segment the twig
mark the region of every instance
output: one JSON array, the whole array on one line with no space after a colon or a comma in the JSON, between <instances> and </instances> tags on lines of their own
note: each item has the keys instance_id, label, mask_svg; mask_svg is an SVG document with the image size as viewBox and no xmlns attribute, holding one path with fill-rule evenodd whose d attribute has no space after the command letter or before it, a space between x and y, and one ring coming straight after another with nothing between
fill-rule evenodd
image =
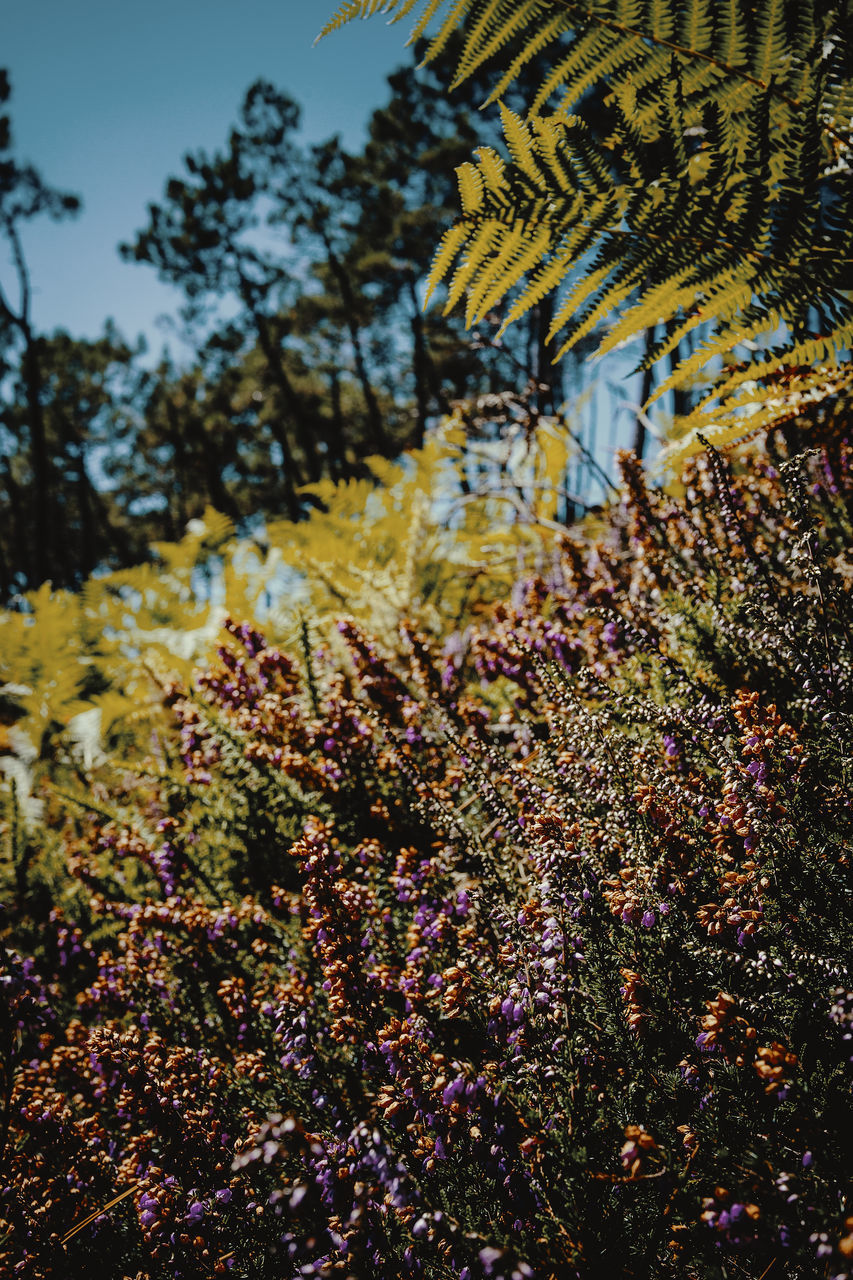
<instances>
[{"instance_id":1,"label":"twig","mask_svg":"<svg viewBox=\"0 0 853 1280\"><path fill-rule=\"evenodd\" d=\"M60 1243L64 1246L72 1238L93 1221L134 1193L142 1186L142 1182L138 1182L92 1213L63 1236Z\"/></svg>"}]
</instances>

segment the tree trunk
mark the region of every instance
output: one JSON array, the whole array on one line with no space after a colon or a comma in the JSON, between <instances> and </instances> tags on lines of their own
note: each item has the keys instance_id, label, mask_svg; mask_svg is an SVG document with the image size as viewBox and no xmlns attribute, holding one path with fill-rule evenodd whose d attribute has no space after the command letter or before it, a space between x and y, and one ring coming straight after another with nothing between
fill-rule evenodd
<instances>
[{"instance_id":1,"label":"tree trunk","mask_svg":"<svg viewBox=\"0 0 853 1280\"><path fill-rule=\"evenodd\" d=\"M280 391L286 408L293 420L299 444L305 458L310 481L319 480L322 473L319 456L311 426L285 369L280 347L271 333L269 319L257 305L255 288L242 274L240 278L241 296L252 317L260 347L265 357L272 381ZM289 439L280 419L274 415L269 424L274 437L281 448L285 473L285 501L292 519L298 519L299 506L294 488L303 482L304 477L297 467Z\"/></svg>"},{"instance_id":2,"label":"tree trunk","mask_svg":"<svg viewBox=\"0 0 853 1280\"><path fill-rule=\"evenodd\" d=\"M422 448L425 438L428 410L427 369L426 347L422 312L418 302L414 280L410 275L407 280L413 310L411 318L411 325L413 340L413 369L415 381L416 415L416 428L414 442L415 448Z\"/></svg>"},{"instance_id":3,"label":"tree trunk","mask_svg":"<svg viewBox=\"0 0 853 1280\"><path fill-rule=\"evenodd\" d=\"M554 309L554 294L549 294L535 306L536 326L535 375L537 383L536 403L540 413L555 413L556 405L554 390L554 383L556 368L549 359L547 337L553 319Z\"/></svg>"},{"instance_id":4,"label":"tree trunk","mask_svg":"<svg viewBox=\"0 0 853 1280\"><path fill-rule=\"evenodd\" d=\"M34 587L42 584L49 576L54 563L56 514L54 501L51 464L47 444L43 408L41 401L41 374L37 351L37 342L26 318L22 318L19 325L24 342L22 365L24 376L29 422L30 452L34 484L34 500L33 565Z\"/></svg>"},{"instance_id":5,"label":"tree trunk","mask_svg":"<svg viewBox=\"0 0 853 1280\"><path fill-rule=\"evenodd\" d=\"M345 321L352 344L357 376L361 385L370 426L370 443L374 450L387 455L390 450L390 443L384 424L380 408L368 374L359 327L356 321L357 304L347 272L334 250L325 226L320 225L320 233L327 255L329 267L338 285L344 306Z\"/></svg>"},{"instance_id":6,"label":"tree trunk","mask_svg":"<svg viewBox=\"0 0 853 1280\"><path fill-rule=\"evenodd\" d=\"M686 416L690 410L690 392L682 388L674 388L673 393L673 412L676 417ZM674 373L681 359L681 343L674 347L669 356L670 372Z\"/></svg>"},{"instance_id":7,"label":"tree trunk","mask_svg":"<svg viewBox=\"0 0 853 1280\"><path fill-rule=\"evenodd\" d=\"M167 495L167 501L171 527L169 537L176 542L182 535L190 518L186 500L188 487L189 466L183 431L174 428L172 420L174 407L167 399L165 409L171 437L175 483L173 491ZM209 451L201 450L207 468ZM212 495L210 501L214 505Z\"/></svg>"},{"instance_id":8,"label":"tree trunk","mask_svg":"<svg viewBox=\"0 0 853 1280\"><path fill-rule=\"evenodd\" d=\"M653 366L648 366L643 372L640 397L640 412L637 416L636 421L633 450L640 461L642 461L645 449L647 430L644 418L646 404L653 390ZM654 349L656 326L652 326L646 329L644 345L644 355L647 359Z\"/></svg>"},{"instance_id":9,"label":"tree trunk","mask_svg":"<svg viewBox=\"0 0 853 1280\"><path fill-rule=\"evenodd\" d=\"M188 415L187 434L198 450L198 455L203 464L205 487L211 503L216 509L236 522L240 517L239 509L229 494L222 480L216 455L210 448L202 430L191 412ZM168 396L165 399L165 412L176 458L182 458L184 454L182 443L175 443L182 440L182 428L176 417L174 404ZM182 482L182 496L180 505L183 516L183 525L186 525L187 509L183 494L183 479ZM185 531L182 526L179 536Z\"/></svg>"},{"instance_id":10,"label":"tree trunk","mask_svg":"<svg viewBox=\"0 0 853 1280\"><path fill-rule=\"evenodd\" d=\"M338 480L349 472L349 461L346 456L345 427L342 410L339 372L336 366L332 366L329 371L330 381L330 395L332 410L332 420L335 443L335 448L330 447L328 460L331 479Z\"/></svg>"},{"instance_id":11,"label":"tree trunk","mask_svg":"<svg viewBox=\"0 0 853 1280\"><path fill-rule=\"evenodd\" d=\"M10 542L13 548L13 564L18 566L18 571L23 577L25 589L33 585L35 576L32 558L32 540L28 526L28 517L31 513L18 484L12 474L9 458L3 458L4 478L9 499L11 532ZM7 573L8 581L5 594L10 595L17 586L13 579L13 569Z\"/></svg>"}]
</instances>

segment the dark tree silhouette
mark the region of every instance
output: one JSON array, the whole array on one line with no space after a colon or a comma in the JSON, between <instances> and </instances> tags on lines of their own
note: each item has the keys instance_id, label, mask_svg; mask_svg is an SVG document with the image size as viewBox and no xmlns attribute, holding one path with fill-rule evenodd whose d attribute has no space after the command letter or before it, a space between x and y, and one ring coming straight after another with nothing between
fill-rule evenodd
<instances>
[{"instance_id":1,"label":"dark tree silhouette","mask_svg":"<svg viewBox=\"0 0 853 1280\"><path fill-rule=\"evenodd\" d=\"M6 109L0 115L0 234L8 247L16 293L0 284L0 337L5 349L4 361L8 367L17 355L27 410L26 424L11 423L4 412L2 427L13 436L10 444L27 448L33 480L30 501L35 503L36 515L28 544L21 542L19 562L28 581L43 581L52 573L60 546L54 498L56 483L49 450L42 401L43 380L38 337L33 325L31 281L21 239L21 224L43 214L57 220L76 214L81 206L77 196L48 187L34 168L13 158L10 118ZM3 466L9 505L24 502L19 483L14 476L7 445ZM7 71L0 70L0 107L5 108L12 94Z\"/></svg>"}]
</instances>

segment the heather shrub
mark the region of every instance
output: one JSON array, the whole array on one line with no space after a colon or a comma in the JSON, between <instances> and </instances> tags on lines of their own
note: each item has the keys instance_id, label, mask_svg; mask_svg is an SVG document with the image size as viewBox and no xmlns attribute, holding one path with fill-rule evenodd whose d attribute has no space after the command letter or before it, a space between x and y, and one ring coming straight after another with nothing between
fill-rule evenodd
<instances>
[{"instance_id":1,"label":"heather shrub","mask_svg":"<svg viewBox=\"0 0 853 1280\"><path fill-rule=\"evenodd\" d=\"M215 660L188 684L171 683L163 694L170 721L144 768L115 778L88 811L77 805L63 819L65 882L34 946L34 921L13 906L7 916L1 1261L10 1276L255 1276L449 1277L848 1276L853 1236L849 1188L853 1051L850 927L853 462L844 410L804 450L793 426L739 462L711 450L688 464L681 501L649 489L635 459L624 457L624 498L602 518L597 538L558 537L547 570L525 578L491 611L442 636L403 619L394 642L343 616L334 638L286 656L250 625L230 621Z\"/></svg>"}]
</instances>

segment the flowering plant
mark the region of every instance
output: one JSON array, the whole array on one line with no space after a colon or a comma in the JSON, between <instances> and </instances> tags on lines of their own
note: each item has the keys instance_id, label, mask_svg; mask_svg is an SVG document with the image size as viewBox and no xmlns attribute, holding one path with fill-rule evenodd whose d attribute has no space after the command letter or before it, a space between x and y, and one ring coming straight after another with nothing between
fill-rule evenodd
<instances>
[{"instance_id":1,"label":"flowering plant","mask_svg":"<svg viewBox=\"0 0 853 1280\"><path fill-rule=\"evenodd\" d=\"M714 450L689 466L685 506L648 490L634 459L624 458L625 495L593 543L561 538L549 574L524 581L495 611L440 643L401 619L396 646L381 648L354 620L342 619L335 642L291 660L251 627L230 622L216 660L189 687L166 690L175 729L121 803L67 823L65 858L76 889L43 920L43 939L28 957L22 904L6 930L0 1261L10 1276L88 1276L95 1264L126 1276L497 1277L801 1275L849 1276L853 1234L848 1186L853 1022L849 901L853 684L850 620L853 454L843 432L817 450L790 456L777 443L737 475Z\"/></svg>"}]
</instances>

